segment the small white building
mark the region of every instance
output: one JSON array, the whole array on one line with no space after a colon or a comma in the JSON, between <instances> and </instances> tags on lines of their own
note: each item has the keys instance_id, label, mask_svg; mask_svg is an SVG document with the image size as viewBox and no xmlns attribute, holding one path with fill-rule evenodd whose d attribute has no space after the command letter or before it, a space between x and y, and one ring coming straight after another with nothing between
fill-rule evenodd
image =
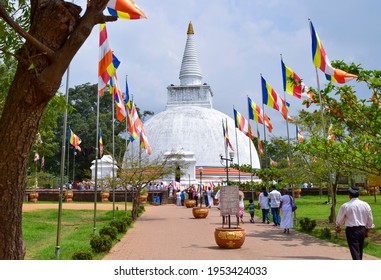
<instances>
[{"instance_id":1,"label":"small white building","mask_svg":"<svg viewBox=\"0 0 381 280\"><path fill-rule=\"evenodd\" d=\"M116 178L118 168L116 163L110 155L104 155L102 158L97 160L98 162L97 171L97 177L98 179L111 178L113 177L113 169L114 171L114 175ZM90 167L92 174L92 180L95 180L95 160L92 161L92 166Z\"/></svg>"}]
</instances>

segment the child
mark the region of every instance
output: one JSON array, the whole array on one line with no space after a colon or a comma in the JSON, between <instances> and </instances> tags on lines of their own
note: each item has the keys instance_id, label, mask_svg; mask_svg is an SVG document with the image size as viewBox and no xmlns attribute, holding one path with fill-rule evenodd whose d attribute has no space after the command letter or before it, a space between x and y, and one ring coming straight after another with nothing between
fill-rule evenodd
<instances>
[{"instance_id":1,"label":"child","mask_svg":"<svg viewBox=\"0 0 381 280\"><path fill-rule=\"evenodd\" d=\"M254 223L254 214L255 206L253 202L253 199L250 199L249 202L248 207L250 214L251 220L250 218L250 223Z\"/></svg>"}]
</instances>

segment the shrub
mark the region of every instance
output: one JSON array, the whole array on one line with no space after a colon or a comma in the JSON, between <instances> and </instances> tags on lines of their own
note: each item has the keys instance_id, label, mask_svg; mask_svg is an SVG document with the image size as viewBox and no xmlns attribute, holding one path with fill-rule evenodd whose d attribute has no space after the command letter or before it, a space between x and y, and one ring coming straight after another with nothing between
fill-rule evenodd
<instances>
[{"instance_id":1,"label":"shrub","mask_svg":"<svg viewBox=\"0 0 381 280\"><path fill-rule=\"evenodd\" d=\"M128 226L131 225L133 221L132 218L133 217L124 217L120 219Z\"/></svg>"},{"instance_id":2,"label":"shrub","mask_svg":"<svg viewBox=\"0 0 381 280\"><path fill-rule=\"evenodd\" d=\"M119 219L118 220L114 220L110 222L110 226L117 228L118 232L121 233L125 233L127 230L127 225L123 220Z\"/></svg>"},{"instance_id":3,"label":"shrub","mask_svg":"<svg viewBox=\"0 0 381 280\"><path fill-rule=\"evenodd\" d=\"M91 252L83 251L77 251L79 252L75 252L72 256L72 259L75 260L92 260L93 258L93 256Z\"/></svg>"},{"instance_id":4,"label":"shrub","mask_svg":"<svg viewBox=\"0 0 381 280\"><path fill-rule=\"evenodd\" d=\"M97 235L95 237L94 235L90 241L90 244L92 248L93 251L97 253L104 252L109 252L112 246L112 241L109 235Z\"/></svg>"},{"instance_id":5,"label":"shrub","mask_svg":"<svg viewBox=\"0 0 381 280\"><path fill-rule=\"evenodd\" d=\"M320 238L325 239L326 239L330 240L332 236L332 234L330 228L326 227L320 230Z\"/></svg>"},{"instance_id":6,"label":"shrub","mask_svg":"<svg viewBox=\"0 0 381 280\"><path fill-rule=\"evenodd\" d=\"M304 218L302 219L301 219L299 223L300 223L301 229L306 232L312 232L312 231L316 226L316 221L314 220L312 220L308 218Z\"/></svg>"},{"instance_id":7,"label":"shrub","mask_svg":"<svg viewBox=\"0 0 381 280\"><path fill-rule=\"evenodd\" d=\"M112 239L110 240L115 240L117 237L118 233L118 229L114 226L106 226L101 229L100 230L99 234L102 236L107 235Z\"/></svg>"}]
</instances>

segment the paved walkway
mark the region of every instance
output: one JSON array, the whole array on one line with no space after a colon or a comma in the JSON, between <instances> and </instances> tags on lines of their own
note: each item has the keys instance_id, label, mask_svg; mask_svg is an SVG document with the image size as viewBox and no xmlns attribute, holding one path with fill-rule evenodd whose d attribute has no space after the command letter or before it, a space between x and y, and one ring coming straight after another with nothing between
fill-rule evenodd
<instances>
[{"instance_id":1,"label":"paved walkway","mask_svg":"<svg viewBox=\"0 0 381 280\"><path fill-rule=\"evenodd\" d=\"M214 241L214 229L221 226L221 219L218 208L210 209L208 217L204 219L194 219L191 209L179 206L171 205L151 206L147 204L145 213L134 223L134 227L128 230L127 234L114 247L104 259L109 260L332 260L351 260L350 251L345 247L341 247L331 243L317 239L308 235L291 230L289 235L283 234L283 230L272 225L262 224L258 217L255 224L247 223L242 225L246 230L246 241L240 249L221 249ZM364 255L365 260L378 259L368 255ZM245 218L248 221L248 213Z\"/></svg>"}]
</instances>

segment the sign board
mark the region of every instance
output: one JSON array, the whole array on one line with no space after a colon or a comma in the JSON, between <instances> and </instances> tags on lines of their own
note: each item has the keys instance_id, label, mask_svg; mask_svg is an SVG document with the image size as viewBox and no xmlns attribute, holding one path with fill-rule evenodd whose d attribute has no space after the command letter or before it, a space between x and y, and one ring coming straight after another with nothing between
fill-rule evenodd
<instances>
[{"instance_id":1,"label":"sign board","mask_svg":"<svg viewBox=\"0 0 381 280\"><path fill-rule=\"evenodd\" d=\"M220 211L222 216L229 215L239 215L239 190L238 186L221 186L220 193Z\"/></svg>"}]
</instances>

